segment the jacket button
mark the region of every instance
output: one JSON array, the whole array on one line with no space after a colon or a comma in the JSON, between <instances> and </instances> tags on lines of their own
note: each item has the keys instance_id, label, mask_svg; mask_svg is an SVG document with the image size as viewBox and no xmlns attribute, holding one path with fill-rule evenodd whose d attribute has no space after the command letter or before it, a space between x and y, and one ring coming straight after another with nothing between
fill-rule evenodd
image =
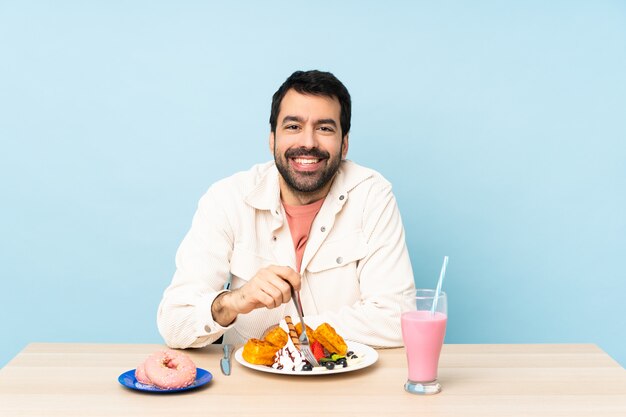
<instances>
[{"instance_id":1,"label":"jacket button","mask_svg":"<svg viewBox=\"0 0 626 417\"><path fill-rule=\"evenodd\" d=\"M341 264L343 262L343 258L342 257L338 257L336 260L337 264Z\"/></svg>"},{"instance_id":2,"label":"jacket button","mask_svg":"<svg viewBox=\"0 0 626 417\"><path fill-rule=\"evenodd\" d=\"M323 225L320 229L321 232L325 232L326 229Z\"/></svg>"},{"instance_id":3,"label":"jacket button","mask_svg":"<svg viewBox=\"0 0 626 417\"><path fill-rule=\"evenodd\" d=\"M345 196L344 195L340 195L339 198L339 200L344 200Z\"/></svg>"}]
</instances>

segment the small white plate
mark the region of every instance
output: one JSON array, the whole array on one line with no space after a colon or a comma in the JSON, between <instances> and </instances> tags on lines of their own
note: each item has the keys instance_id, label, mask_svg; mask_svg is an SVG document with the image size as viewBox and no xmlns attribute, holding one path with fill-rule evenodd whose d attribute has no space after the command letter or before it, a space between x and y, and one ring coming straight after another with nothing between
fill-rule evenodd
<instances>
[{"instance_id":1,"label":"small white plate","mask_svg":"<svg viewBox=\"0 0 626 417\"><path fill-rule=\"evenodd\" d=\"M287 375L308 376L329 375L354 371L365 368L375 363L378 359L378 354L376 350L366 345L357 342L347 341L348 351L353 351L361 361L351 363L347 367L337 366L331 370L325 368L319 369L315 368L311 371L293 371L285 369L279 370L269 366L250 364L242 357L243 347L239 348L235 353L235 360L245 367L259 371L269 373Z\"/></svg>"}]
</instances>

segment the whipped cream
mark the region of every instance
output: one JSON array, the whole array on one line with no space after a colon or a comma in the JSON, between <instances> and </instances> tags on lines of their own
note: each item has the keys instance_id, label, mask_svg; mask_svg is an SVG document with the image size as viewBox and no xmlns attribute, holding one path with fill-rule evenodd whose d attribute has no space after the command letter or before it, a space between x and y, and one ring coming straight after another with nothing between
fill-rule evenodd
<instances>
[{"instance_id":1,"label":"whipped cream","mask_svg":"<svg viewBox=\"0 0 626 417\"><path fill-rule=\"evenodd\" d=\"M295 346L290 338L288 338L286 345L275 354L272 368L279 370L300 371L306 362L305 358L299 350ZM289 334L289 330L285 321L281 320L279 326Z\"/></svg>"}]
</instances>

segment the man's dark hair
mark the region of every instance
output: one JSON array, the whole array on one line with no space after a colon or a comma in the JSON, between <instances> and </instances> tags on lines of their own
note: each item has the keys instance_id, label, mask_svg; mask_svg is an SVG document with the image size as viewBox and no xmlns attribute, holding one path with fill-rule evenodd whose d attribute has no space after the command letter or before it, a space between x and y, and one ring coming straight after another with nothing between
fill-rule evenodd
<instances>
[{"instance_id":1,"label":"man's dark hair","mask_svg":"<svg viewBox=\"0 0 626 417\"><path fill-rule=\"evenodd\" d=\"M271 109L270 120L271 132L276 133L277 120L281 103L285 95L290 89L294 89L297 93L337 98L341 106L340 121L342 138L349 133L351 122L351 100L350 95L347 89L332 73L315 70L309 71L296 71L287 79L273 95Z\"/></svg>"}]
</instances>

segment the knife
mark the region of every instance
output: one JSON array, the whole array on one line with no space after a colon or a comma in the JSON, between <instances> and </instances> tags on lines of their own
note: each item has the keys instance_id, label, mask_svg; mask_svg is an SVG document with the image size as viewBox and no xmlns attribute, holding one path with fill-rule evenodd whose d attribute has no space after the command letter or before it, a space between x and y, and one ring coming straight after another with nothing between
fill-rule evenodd
<instances>
[{"instance_id":1,"label":"knife","mask_svg":"<svg viewBox=\"0 0 626 417\"><path fill-rule=\"evenodd\" d=\"M220 365L222 373L225 375L230 375L231 371L231 356L233 348L233 344L225 344L223 347L223 357L220 361Z\"/></svg>"}]
</instances>

